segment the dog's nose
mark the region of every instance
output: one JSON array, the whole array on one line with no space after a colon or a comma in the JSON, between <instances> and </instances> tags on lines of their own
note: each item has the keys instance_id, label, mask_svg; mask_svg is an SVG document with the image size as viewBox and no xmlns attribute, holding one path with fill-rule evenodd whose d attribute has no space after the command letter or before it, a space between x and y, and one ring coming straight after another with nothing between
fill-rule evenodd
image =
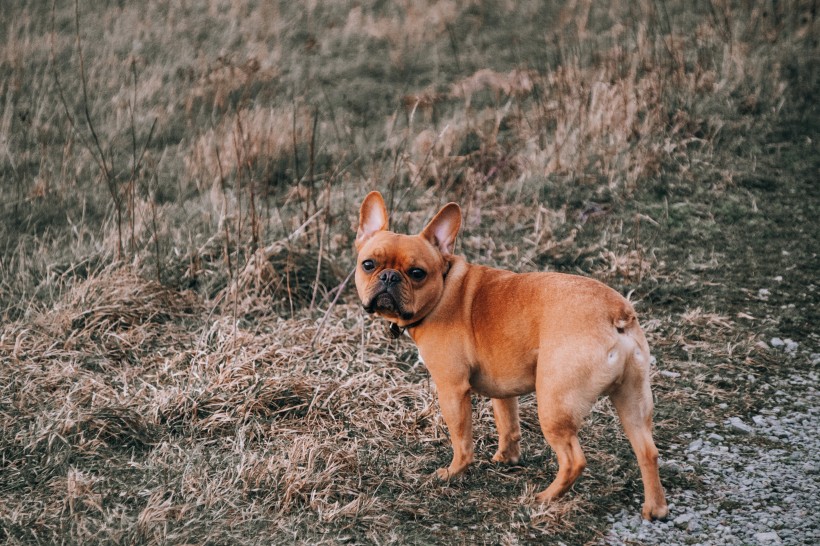
<instances>
[{"instance_id":1,"label":"dog's nose","mask_svg":"<svg viewBox=\"0 0 820 546\"><path fill-rule=\"evenodd\" d=\"M401 276L396 270L386 269L381 273L379 277L381 281L386 287L390 287L391 285L398 284L401 280Z\"/></svg>"}]
</instances>

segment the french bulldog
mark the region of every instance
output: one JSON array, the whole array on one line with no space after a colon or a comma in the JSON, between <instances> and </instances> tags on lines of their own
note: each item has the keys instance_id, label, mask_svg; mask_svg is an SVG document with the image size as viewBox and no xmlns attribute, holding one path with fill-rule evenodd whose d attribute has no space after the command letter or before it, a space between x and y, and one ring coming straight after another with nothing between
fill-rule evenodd
<instances>
[{"instance_id":1,"label":"french bulldog","mask_svg":"<svg viewBox=\"0 0 820 546\"><path fill-rule=\"evenodd\" d=\"M646 495L641 514L647 520L666 518L668 509L658 471L658 451L652 437L653 399L649 382L650 351L632 305L614 290L593 279L573 275L545 272L520 274L469 263L452 253L461 224L461 212L457 203L446 204L417 236L388 232L388 212L379 192L371 192L362 202L355 246L358 252L355 283L365 311L388 320L396 336L406 331L417 345L421 357L437 388L440 408L449 431L454 455L449 466L435 471L438 477L446 480L462 473L474 459L471 416L471 392L491 398L500 443L492 461L515 464L519 461L521 432L518 411L518 396L535 391L541 430L558 459L558 471L553 483L536 495L536 501L547 503L567 492L587 465L576 433L597 399L605 394L613 402L638 461Z\"/></svg>"}]
</instances>

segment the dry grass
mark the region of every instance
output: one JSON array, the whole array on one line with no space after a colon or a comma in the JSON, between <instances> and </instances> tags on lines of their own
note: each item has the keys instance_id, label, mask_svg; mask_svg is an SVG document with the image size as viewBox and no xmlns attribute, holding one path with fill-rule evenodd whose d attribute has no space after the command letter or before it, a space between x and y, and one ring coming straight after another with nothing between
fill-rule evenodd
<instances>
[{"instance_id":1,"label":"dry grass","mask_svg":"<svg viewBox=\"0 0 820 546\"><path fill-rule=\"evenodd\" d=\"M292 108L282 110L253 108L238 111L233 118L225 118L219 126L210 129L192 144L190 153L185 159L185 165L193 179L203 179L203 187L208 187L209 178L213 178L213 187L220 191L221 178L234 177L243 168L256 172L265 170L267 161L274 165L277 161L290 159L294 146L305 146L310 140L311 114L305 107L296 111ZM218 197L217 213L222 211L224 197Z\"/></svg>"},{"instance_id":2,"label":"dry grass","mask_svg":"<svg viewBox=\"0 0 820 546\"><path fill-rule=\"evenodd\" d=\"M717 301L691 298L727 266L732 249L692 245L720 227L716 215L758 210L740 182L760 179L767 151L753 138L801 108L801 97L816 92L816 20L807 2L711 2L695 8L684 2L569 2L557 9L540 2L354 2L281 4L217 1L92 7L69 2L14 4L0 23L0 493L0 539L8 543L469 543L590 542L599 538L604 517L626 505L638 511L638 468L608 403L597 404L582 435L590 467L568 499L546 508L530 500L553 476L555 462L539 431L532 396L521 401L525 458L520 465L503 469L488 462L496 443L488 401L474 401L477 467L449 485L428 477L451 453L434 389L409 340L387 341L381 327L363 315L345 279L352 266L352 235L360 196L375 188L387 195L396 230L417 230L444 201L459 200L466 216L459 251L475 262L523 270L559 268L595 276L635 295L657 359L658 439L663 453L674 453L691 429L722 414L713 402L728 399L736 410L754 405L748 388L726 379L765 374L772 358L759 343L771 320L741 304L728 311ZM698 487L695 474L664 475L668 487ZM792 149L787 136L774 152Z\"/></svg>"},{"instance_id":3,"label":"dry grass","mask_svg":"<svg viewBox=\"0 0 820 546\"><path fill-rule=\"evenodd\" d=\"M487 463L495 445L491 408L485 399L474 402L479 463L467 476L450 485L434 482L429 474L449 457L449 445L432 386L409 341L389 342L355 304L339 305L312 346L319 320L309 318L285 320L270 314L239 322L188 293L178 293L119 269L92 277L66 293L52 309L0 330L2 402L0 421L4 467L3 512L5 538L14 541L74 539L85 542L128 541L161 542L247 540L260 533L273 540L391 542L465 539L512 541L557 533L568 538L584 533L578 523L595 517L597 501L609 504L640 488L634 462L608 402L597 404L583 434L591 468L573 495L555 506L532 505L532 494L550 479L554 462L539 432L532 397L522 403L525 461L509 470ZM695 309L665 323L662 332L650 321L647 326L656 354L666 355L670 343L692 354L725 354L725 339L733 339L728 352L755 355L754 336L736 340L736 327L728 318ZM654 378L664 413L689 405L692 398L725 398L726 394L697 363L663 357L663 369L681 370L685 378L671 387L660 375ZM680 430L680 423L660 416L659 435ZM440 511L453 502L457 508L445 515Z\"/></svg>"}]
</instances>

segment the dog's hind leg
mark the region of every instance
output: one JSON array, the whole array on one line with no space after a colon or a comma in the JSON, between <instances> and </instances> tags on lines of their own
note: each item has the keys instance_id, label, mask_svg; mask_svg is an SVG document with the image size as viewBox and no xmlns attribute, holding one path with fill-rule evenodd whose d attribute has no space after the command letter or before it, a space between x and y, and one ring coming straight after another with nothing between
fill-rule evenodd
<instances>
[{"instance_id":1,"label":"dog's hind leg","mask_svg":"<svg viewBox=\"0 0 820 546\"><path fill-rule=\"evenodd\" d=\"M622 381L615 391L609 395L617 411L627 436L637 457L645 492L645 500L642 510L642 515L646 520L663 519L668 515L668 509L658 472L658 451L652 438L652 415L654 406L649 381L649 351L645 341L639 338L639 343L634 352L627 360Z\"/></svg>"},{"instance_id":2,"label":"dog's hind leg","mask_svg":"<svg viewBox=\"0 0 820 546\"><path fill-rule=\"evenodd\" d=\"M498 462L513 464L517 463L520 458L520 442L521 436L518 407L518 398L515 397L500 399L496 398L492 399L492 403L495 421L499 437L499 448L491 460Z\"/></svg>"},{"instance_id":3,"label":"dog's hind leg","mask_svg":"<svg viewBox=\"0 0 820 546\"><path fill-rule=\"evenodd\" d=\"M582 473L586 465L586 460L577 437L578 428L574 421L567 415L557 414L550 409L549 415L544 415L540 409L541 405L539 402L539 415L542 430L549 444L557 456L558 462L558 472L555 478L548 488L536 495L536 501L547 503L563 495L573 484Z\"/></svg>"},{"instance_id":4,"label":"dog's hind leg","mask_svg":"<svg viewBox=\"0 0 820 546\"><path fill-rule=\"evenodd\" d=\"M542 351L539 357L536 385L536 395L540 425L545 438L557 456L558 462L558 473L548 488L536 495L536 500L540 502L549 502L563 495L573 484L582 473L586 465L586 460L577 436L578 429L591 408L591 403L587 400L588 396L577 390L577 378L572 377L572 373L567 371L574 368L564 365L566 358L573 358L570 354L564 355Z\"/></svg>"}]
</instances>

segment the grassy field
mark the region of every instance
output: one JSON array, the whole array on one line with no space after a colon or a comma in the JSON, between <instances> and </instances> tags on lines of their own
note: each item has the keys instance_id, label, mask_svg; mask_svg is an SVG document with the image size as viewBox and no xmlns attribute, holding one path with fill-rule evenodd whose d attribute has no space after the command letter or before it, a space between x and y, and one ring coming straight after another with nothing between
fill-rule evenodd
<instances>
[{"instance_id":1,"label":"grassy field","mask_svg":"<svg viewBox=\"0 0 820 546\"><path fill-rule=\"evenodd\" d=\"M596 542L605 531L605 516L628 506L639 512L641 488L637 465L608 401L597 405L581 435L590 466L566 499L544 508L531 500L555 476L555 460L539 431L533 397L522 398L523 462L511 468L490 463L496 442L489 400L474 398L477 465L461 479L441 484L428 476L449 459L450 446L431 382L408 338L395 341L361 310L347 277L354 264L352 243L360 200L371 189L384 193L396 231L418 231L443 202L459 201L466 216L457 251L475 262L523 271L560 270L593 276L632 296L654 350L657 442L663 458L674 458L703 423L750 412L766 393L755 379L784 372L784 363L764 343L774 335L794 338L818 353L818 151L818 26L815 1L594 1L282 2L198 0L187 2L10 2L0 19L0 537L4 543L465 543ZM703 488L697 474L661 469L668 490Z\"/></svg>"}]
</instances>

